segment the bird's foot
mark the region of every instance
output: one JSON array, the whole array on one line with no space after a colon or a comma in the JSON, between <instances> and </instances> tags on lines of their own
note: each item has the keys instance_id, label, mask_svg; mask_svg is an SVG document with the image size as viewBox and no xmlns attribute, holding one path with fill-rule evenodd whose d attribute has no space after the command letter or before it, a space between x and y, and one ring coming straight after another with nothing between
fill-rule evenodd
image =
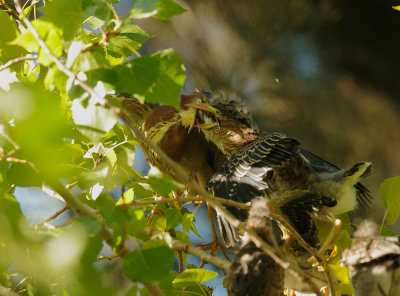
<instances>
[{"instance_id":1,"label":"bird's foot","mask_svg":"<svg viewBox=\"0 0 400 296\"><path fill-rule=\"evenodd\" d=\"M219 249L220 250L222 254L227 260L231 261L227 255L225 251L225 246L220 243L218 239L219 238L213 238L215 239L211 242L207 244L196 244L196 247L199 247L203 249L204 250L210 250L210 254L212 255L216 253Z\"/></svg>"},{"instance_id":2,"label":"bird's foot","mask_svg":"<svg viewBox=\"0 0 400 296\"><path fill-rule=\"evenodd\" d=\"M282 295L289 296L296 296L295 290L293 289L288 288L284 288L284 294Z\"/></svg>"}]
</instances>

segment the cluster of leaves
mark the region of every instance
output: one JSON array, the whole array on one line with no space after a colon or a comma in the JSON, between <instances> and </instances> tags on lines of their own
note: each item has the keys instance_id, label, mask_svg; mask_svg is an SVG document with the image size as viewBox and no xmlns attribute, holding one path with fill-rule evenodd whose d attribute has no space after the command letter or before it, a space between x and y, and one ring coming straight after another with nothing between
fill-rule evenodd
<instances>
[{"instance_id":1,"label":"cluster of leaves","mask_svg":"<svg viewBox=\"0 0 400 296\"><path fill-rule=\"evenodd\" d=\"M159 204L155 212L151 204L140 208L126 206L130 201L152 199L156 196L172 197L171 191L180 186L166 176L156 175L143 177L132 168L137 144L131 132L112 110L105 108L98 99L84 91L58 67L53 58L47 54L16 9L1 0L0 23L0 62L3 66L0 75L0 221L2 228L0 235L0 286L8 287L22 295L113 295L119 293L148 295L148 291L140 283L157 282L166 295L177 295L185 290L204 294L207 288L201 284L217 274L186 263L187 255L182 256L187 269L179 275L172 271L178 254L171 249L171 241L176 238L189 243L188 232L195 231L193 214L179 204ZM170 48L150 55L141 56L138 51L142 44L151 37L131 20L150 17L165 20L186 10L173 0L137 0L124 18L119 17L113 5L119 0L51 0L42 8L36 7L38 1L27 1L22 12L32 19L31 23L53 55L69 70L102 95L110 91L127 92L142 100L178 106L179 95L185 78L185 70L181 57ZM61 182L76 194L76 199L94 211L98 215L74 217L68 227L46 229L29 226L14 195L15 187L40 187ZM109 267L96 260L105 246L104 227L112 230L111 250L121 256L124 275L133 283L128 285L122 280L103 280L109 276ZM121 200L113 199L110 192L121 187ZM159 234L151 235L145 227L159 230ZM120 107L118 100L110 99L110 105ZM129 240L131 252L122 252ZM10 62L22 57L29 57L16 63ZM44 15L36 19L39 10Z\"/></svg>"}]
</instances>

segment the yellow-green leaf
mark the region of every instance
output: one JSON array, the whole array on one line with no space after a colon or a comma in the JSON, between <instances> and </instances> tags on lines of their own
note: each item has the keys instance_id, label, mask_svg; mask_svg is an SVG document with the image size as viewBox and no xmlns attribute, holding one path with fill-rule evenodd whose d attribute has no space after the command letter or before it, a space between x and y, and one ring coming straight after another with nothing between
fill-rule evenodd
<instances>
[{"instance_id":1,"label":"yellow-green leaf","mask_svg":"<svg viewBox=\"0 0 400 296\"><path fill-rule=\"evenodd\" d=\"M397 220L400 214L400 176L389 178L380 184L379 194L385 206L387 213L387 224L394 224Z\"/></svg>"}]
</instances>

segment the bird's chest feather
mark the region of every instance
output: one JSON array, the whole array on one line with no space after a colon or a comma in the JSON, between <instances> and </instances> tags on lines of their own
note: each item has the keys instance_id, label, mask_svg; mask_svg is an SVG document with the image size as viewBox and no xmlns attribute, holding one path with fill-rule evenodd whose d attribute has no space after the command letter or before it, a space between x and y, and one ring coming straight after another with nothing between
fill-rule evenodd
<instances>
[{"instance_id":1,"label":"bird's chest feather","mask_svg":"<svg viewBox=\"0 0 400 296\"><path fill-rule=\"evenodd\" d=\"M337 201L337 205L327 210L334 215L338 215L355 209L356 203L356 189L352 186L347 185L328 178L329 179L322 179L318 176L312 176L309 185L309 190L313 192L322 196L334 197Z\"/></svg>"}]
</instances>

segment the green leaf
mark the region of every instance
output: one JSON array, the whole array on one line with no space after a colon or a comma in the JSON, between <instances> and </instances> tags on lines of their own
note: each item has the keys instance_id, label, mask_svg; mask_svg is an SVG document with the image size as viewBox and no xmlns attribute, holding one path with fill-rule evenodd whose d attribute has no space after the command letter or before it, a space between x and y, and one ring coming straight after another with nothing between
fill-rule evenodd
<instances>
[{"instance_id":1,"label":"green leaf","mask_svg":"<svg viewBox=\"0 0 400 296\"><path fill-rule=\"evenodd\" d=\"M164 245L165 246L158 246L150 248L139 249L123 257L123 270L125 275L134 282L151 282L160 280L168 275L174 264L174 253L168 246Z\"/></svg>"},{"instance_id":2,"label":"green leaf","mask_svg":"<svg viewBox=\"0 0 400 296\"><path fill-rule=\"evenodd\" d=\"M396 235L393 230L392 230L385 225L384 224L380 232L380 235L385 236L394 236Z\"/></svg>"},{"instance_id":3,"label":"green leaf","mask_svg":"<svg viewBox=\"0 0 400 296\"><path fill-rule=\"evenodd\" d=\"M162 20L166 20L170 18L175 15L181 14L187 10L182 8L178 3L172 0L136 0L129 14L129 18L133 18L138 19L147 18L152 16L155 18Z\"/></svg>"},{"instance_id":4,"label":"green leaf","mask_svg":"<svg viewBox=\"0 0 400 296\"><path fill-rule=\"evenodd\" d=\"M143 210L141 209L130 208L128 211L129 215L130 215L131 219L126 225L126 233L132 236L136 236L146 225L146 220L144 216Z\"/></svg>"},{"instance_id":5,"label":"green leaf","mask_svg":"<svg viewBox=\"0 0 400 296\"><path fill-rule=\"evenodd\" d=\"M50 22L46 21L42 19L38 19L33 21L32 20L32 24L53 54L57 57L61 56L63 52L63 45L61 41L61 32ZM40 47L38 43L35 38L29 30L20 35L14 40L8 43L14 45L18 45L24 48L30 52L39 52L38 62L46 66L50 65L53 61L47 55Z\"/></svg>"},{"instance_id":6,"label":"green leaf","mask_svg":"<svg viewBox=\"0 0 400 296\"><path fill-rule=\"evenodd\" d=\"M387 224L391 225L396 222L400 214L400 176L389 178L380 184L379 194L385 206L387 213Z\"/></svg>"},{"instance_id":7,"label":"green leaf","mask_svg":"<svg viewBox=\"0 0 400 296\"><path fill-rule=\"evenodd\" d=\"M15 197L7 193L0 193L0 219L1 223L9 233L11 232L16 238L21 239L27 234L29 233L28 225L23 215L18 202ZM7 240L7 237L3 237L4 233L0 232L0 240L4 239Z\"/></svg>"},{"instance_id":8,"label":"green leaf","mask_svg":"<svg viewBox=\"0 0 400 296\"><path fill-rule=\"evenodd\" d=\"M85 22L89 24L93 30L97 30L101 27L109 23L113 15L111 10L106 3L100 0L83 0L82 3L83 5Z\"/></svg>"},{"instance_id":9,"label":"green leaf","mask_svg":"<svg viewBox=\"0 0 400 296\"><path fill-rule=\"evenodd\" d=\"M7 180L10 184L14 184L17 186L25 187L34 186L39 186L41 185L43 181L39 174L28 164L14 163L12 163L7 172Z\"/></svg>"},{"instance_id":10,"label":"green leaf","mask_svg":"<svg viewBox=\"0 0 400 296\"><path fill-rule=\"evenodd\" d=\"M179 54L170 49L156 53L151 56L145 56L129 61L117 66L107 69L100 69L87 72L88 77L92 84L102 81L112 85L116 92L128 92L139 99L146 99L147 101L171 105L179 108L179 94L185 79L185 71L182 59Z\"/></svg>"},{"instance_id":11,"label":"green leaf","mask_svg":"<svg viewBox=\"0 0 400 296\"><path fill-rule=\"evenodd\" d=\"M94 142L98 142L103 137L104 133L110 130L114 125L117 121L117 117L114 112L108 109L98 106L91 104L85 108L79 100L74 100L71 107L72 117L74 121L78 126L80 131ZM86 129L85 126L92 128L93 129Z\"/></svg>"},{"instance_id":12,"label":"green leaf","mask_svg":"<svg viewBox=\"0 0 400 296\"><path fill-rule=\"evenodd\" d=\"M166 230L167 226L167 218L163 215L159 214L155 216L151 224L151 226L157 229L162 232L164 232Z\"/></svg>"},{"instance_id":13,"label":"green leaf","mask_svg":"<svg viewBox=\"0 0 400 296\"><path fill-rule=\"evenodd\" d=\"M0 113L6 119L14 118L15 122L15 128L11 130L11 137L20 147L18 158L30 160L43 175L60 176L59 174L68 174L69 170L64 164L71 162L70 154L66 153L60 153L61 151L66 152L65 145L71 142L62 140L68 137L69 131L67 124L66 117L60 105L60 98L54 93L46 91L39 85L27 85L23 86L18 84L10 92L5 95L0 95Z\"/></svg>"},{"instance_id":14,"label":"green leaf","mask_svg":"<svg viewBox=\"0 0 400 296\"><path fill-rule=\"evenodd\" d=\"M133 54L137 53L137 51L146 40L152 37L152 36L143 31L140 27L134 24L127 20L122 25L118 34L110 39L107 45L107 52L112 56L117 58L122 57L128 57Z\"/></svg>"},{"instance_id":15,"label":"green leaf","mask_svg":"<svg viewBox=\"0 0 400 296\"><path fill-rule=\"evenodd\" d=\"M131 218L129 214L121 208L116 206L116 200L113 199L109 194L103 193L98 196L95 202L96 205L100 211L101 215L105 218L107 225L109 225L129 222Z\"/></svg>"},{"instance_id":16,"label":"green leaf","mask_svg":"<svg viewBox=\"0 0 400 296\"><path fill-rule=\"evenodd\" d=\"M53 23L57 27L63 31L64 39L67 41L72 40L75 36L77 30L82 23L83 14L82 7L82 0L54 0L49 2L45 7L41 9L46 15L41 19L47 20Z\"/></svg>"},{"instance_id":17,"label":"green leaf","mask_svg":"<svg viewBox=\"0 0 400 296\"><path fill-rule=\"evenodd\" d=\"M173 16L178 15L183 13L188 10L183 8L176 2L172 0L161 0L156 3L157 14L154 15L154 19L155 18L162 20L166 20L172 17Z\"/></svg>"},{"instance_id":18,"label":"green leaf","mask_svg":"<svg viewBox=\"0 0 400 296\"><path fill-rule=\"evenodd\" d=\"M179 274L178 275L173 281L173 286L176 287L186 287L196 285L196 286L213 278L219 275L218 274L218 273L213 271L201 269L186 269L185 271Z\"/></svg>"},{"instance_id":19,"label":"green leaf","mask_svg":"<svg viewBox=\"0 0 400 296\"><path fill-rule=\"evenodd\" d=\"M144 18L150 17L156 14L157 13L156 6L156 5L159 0L136 0L133 5L131 10L129 14L129 18L141 19Z\"/></svg>"},{"instance_id":20,"label":"green leaf","mask_svg":"<svg viewBox=\"0 0 400 296\"><path fill-rule=\"evenodd\" d=\"M91 70L97 69L103 67L108 67L111 65L106 58L105 52L103 48L98 47L93 50L84 52L81 52L85 45L81 42L72 42L68 52L68 61L67 66L71 66L71 69L76 72L82 71L85 72Z\"/></svg>"},{"instance_id":21,"label":"green leaf","mask_svg":"<svg viewBox=\"0 0 400 296\"><path fill-rule=\"evenodd\" d=\"M135 196L137 200L153 197L154 193L153 191L147 189L141 185L139 184L133 184Z\"/></svg>"},{"instance_id":22,"label":"green leaf","mask_svg":"<svg viewBox=\"0 0 400 296\"><path fill-rule=\"evenodd\" d=\"M173 208L168 208L164 210L165 216L166 214L167 224L167 229L173 229L181 223L182 219L182 215L180 211L180 210Z\"/></svg>"},{"instance_id":23,"label":"green leaf","mask_svg":"<svg viewBox=\"0 0 400 296\"><path fill-rule=\"evenodd\" d=\"M169 175L158 175L156 176L150 176L148 179L148 183L152 189L160 195L163 196L168 196L169 193L173 190L177 189L179 185L179 184L174 181Z\"/></svg>"},{"instance_id":24,"label":"green leaf","mask_svg":"<svg viewBox=\"0 0 400 296\"><path fill-rule=\"evenodd\" d=\"M16 33L17 32L13 22L14 22L11 16L9 16L5 11L0 11L0 26L1 30L0 39L0 61L3 62L15 57L18 57L24 54L25 52L23 48L19 46L8 44L13 40L15 40L17 36Z\"/></svg>"},{"instance_id":25,"label":"green leaf","mask_svg":"<svg viewBox=\"0 0 400 296\"><path fill-rule=\"evenodd\" d=\"M74 222L82 226L86 229L86 231L90 237L93 237L99 234L102 228L102 224L97 219L90 217L86 217L80 216L82 217L78 217Z\"/></svg>"}]
</instances>

